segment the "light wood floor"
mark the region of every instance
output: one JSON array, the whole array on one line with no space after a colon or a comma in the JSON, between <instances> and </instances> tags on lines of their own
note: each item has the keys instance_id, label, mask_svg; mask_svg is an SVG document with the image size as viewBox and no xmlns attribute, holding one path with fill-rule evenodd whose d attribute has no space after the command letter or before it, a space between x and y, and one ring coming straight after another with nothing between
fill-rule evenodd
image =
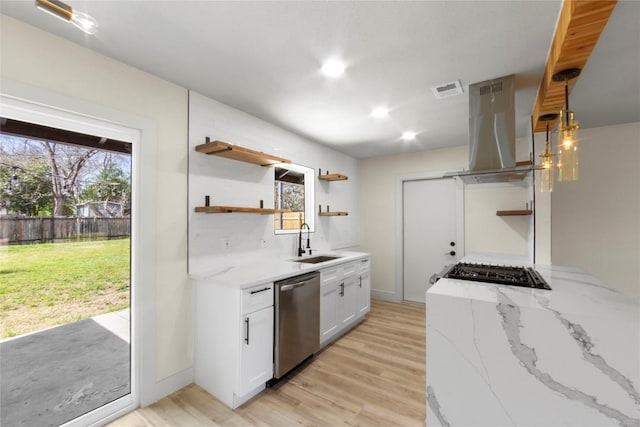
<instances>
[{"instance_id":1,"label":"light wood floor","mask_svg":"<svg viewBox=\"0 0 640 427\"><path fill-rule=\"evenodd\" d=\"M109 427L156 426L289 426L294 425L317 426L423 426L425 417L425 305L392 303L374 300L368 318L354 329L319 353L313 361L289 378L264 392L234 411L230 409L195 384L188 386L148 407L141 408L111 423Z\"/></svg>"}]
</instances>

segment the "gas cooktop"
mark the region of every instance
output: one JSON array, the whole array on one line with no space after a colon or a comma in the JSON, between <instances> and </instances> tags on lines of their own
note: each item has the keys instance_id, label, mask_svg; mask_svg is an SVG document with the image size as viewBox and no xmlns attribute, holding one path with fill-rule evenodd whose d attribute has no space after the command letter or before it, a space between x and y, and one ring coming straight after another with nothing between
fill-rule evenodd
<instances>
[{"instance_id":1,"label":"gas cooktop","mask_svg":"<svg viewBox=\"0 0 640 427\"><path fill-rule=\"evenodd\" d=\"M541 276L536 271L529 267L511 266L465 263L460 262L449 269L449 270L443 277L448 278L492 283L502 285L518 286L539 289L551 290L551 288Z\"/></svg>"}]
</instances>

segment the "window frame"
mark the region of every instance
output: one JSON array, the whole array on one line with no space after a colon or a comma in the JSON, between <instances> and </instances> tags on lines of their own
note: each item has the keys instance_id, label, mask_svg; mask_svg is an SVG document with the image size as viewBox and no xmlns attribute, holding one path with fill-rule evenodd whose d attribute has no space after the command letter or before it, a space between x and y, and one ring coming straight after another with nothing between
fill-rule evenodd
<instances>
[{"instance_id":1,"label":"window frame","mask_svg":"<svg viewBox=\"0 0 640 427\"><path fill-rule=\"evenodd\" d=\"M315 232L315 170L316 169L301 165L292 163L282 163L275 166L281 169L288 169L292 171L304 174L305 209L304 212L305 218L305 222L309 227L311 232ZM275 216L274 218L274 235L280 235L297 234L300 229L279 230L275 229ZM275 187L275 170L274 168L273 177L273 183L272 187ZM274 207L276 207L276 201L274 197ZM282 215L277 213L273 215Z\"/></svg>"}]
</instances>

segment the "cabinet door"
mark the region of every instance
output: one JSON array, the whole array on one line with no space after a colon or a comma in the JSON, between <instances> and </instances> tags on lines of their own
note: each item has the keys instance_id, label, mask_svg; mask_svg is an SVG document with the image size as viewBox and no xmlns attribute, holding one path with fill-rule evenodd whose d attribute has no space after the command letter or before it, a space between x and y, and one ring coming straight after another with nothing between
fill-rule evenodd
<instances>
[{"instance_id":1,"label":"cabinet door","mask_svg":"<svg viewBox=\"0 0 640 427\"><path fill-rule=\"evenodd\" d=\"M335 282L321 285L320 312L320 343L322 344L326 342L338 332L338 318L337 314L338 294L338 287L336 283Z\"/></svg>"},{"instance_id":2,"label":"cabinet door","mask_svg":"<svg viewBox=\"0 0 640 427\"><path fill-rule=\"evenodd\" d=\"M357 302L356 300L357 296L356 294L359 281L359 277L354 276L342 281L338 287L339 295L339 302L340 322L341 328L352 322L356 317L356 308Z\"/></svg>"},{"instance_id":3,"label":"cabinet door","mask_svg":"<svg viewBox=\"0 0 640 427\"><path fill-rule=\"evenodd\" d=\"M271 379L273 375L273 334L274 310L272 306L247 315L240 317L242 335L241 348L240 379L238 395L243 396L255 388Z\"/></svg>"},{"instance_id":4,"label":"cabinet door","mask_svg":"<svg viewBox=\"0 0 640 427\"><path fill-rule=\"evenodd\" d=\"M359 276L359 280L357 292L357 302L358 316L362 316L370 311L370 271L366 270Z\"/></svg>"}]
</instances>

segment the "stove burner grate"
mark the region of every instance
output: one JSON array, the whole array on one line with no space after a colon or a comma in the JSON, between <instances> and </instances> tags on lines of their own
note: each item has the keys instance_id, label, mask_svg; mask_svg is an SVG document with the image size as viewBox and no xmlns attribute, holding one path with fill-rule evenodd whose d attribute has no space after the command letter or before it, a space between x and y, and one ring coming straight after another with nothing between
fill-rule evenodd
<instances>
[{"instance_id":1,"label":"stove burner grate","mask_svg":"<svg viewBox=\"0 0 640 427\"><path fill-rule=\"evenodd\" d=\"M457 279L493 283L503 285L508 285L551 290L551 288L541 276L536 271L528 267L493 265L469 263L458 263L451 268L443 277Z\"/></svg>"}]
</instances>

